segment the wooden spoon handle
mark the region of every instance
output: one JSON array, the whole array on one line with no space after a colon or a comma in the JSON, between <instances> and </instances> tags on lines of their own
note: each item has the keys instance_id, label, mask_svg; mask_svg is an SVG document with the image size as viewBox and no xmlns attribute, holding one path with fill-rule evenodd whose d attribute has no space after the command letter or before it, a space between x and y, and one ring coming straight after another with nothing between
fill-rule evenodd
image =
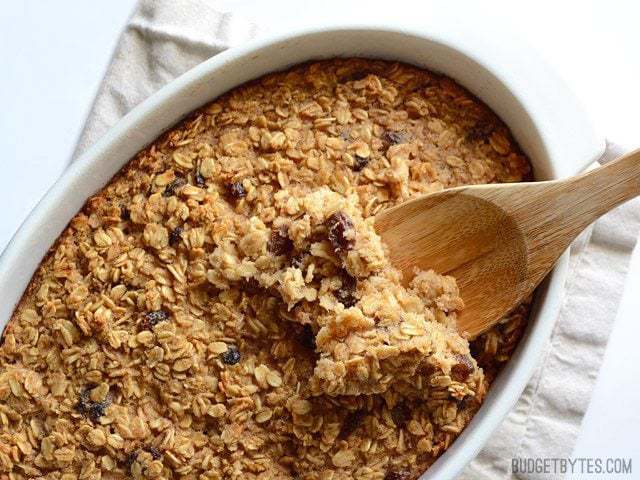
<instances>
[{"instance_id":1,"label":"wooden spoon handle","mask_svg":"<svg viewBox=\"0 0 640 480\"><path fill-rule=\"evenodd\" d=\"M580 232L602 215L628 200L640 195L640 150L635 150L603 166L569 179L530 184L529 199L522 203L515 214L519 222L531 255L528 262L531 269L530 277L533 282L540 281L552 264Z\"/></svg>"},{"instance_id":2,"label":"wooden spoon handle","mask_svg":"<svg viewBox=\"0 0 640 480\"><path fill-rule=\"evenodd\" d=\"M576 207L578 212L584 213L583 223L585 227L610 210L636 196L640 195L640 149L624 155L598 168L585 173L566 182L566 190L572 205Z\"/></svg>"}]
</instances>

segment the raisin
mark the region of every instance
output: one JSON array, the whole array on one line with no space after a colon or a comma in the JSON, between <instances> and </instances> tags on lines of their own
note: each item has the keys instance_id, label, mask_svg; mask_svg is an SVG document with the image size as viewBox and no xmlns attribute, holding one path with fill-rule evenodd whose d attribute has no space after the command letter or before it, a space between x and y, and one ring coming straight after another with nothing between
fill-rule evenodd
<instances>
[{"instance_id":1,"label":"raisin","mask_svg":"<svg viewBox=\"0 0 640 480\"><path fill-rule=\"evenodd\" d=\"M326 226L328 230L328 238L332 247L336 253L341 253L353 249L355 242L355 230L352 220L344 212L338 211L329 216L326 222Z\"/></svg>"},{"instance_id":2,"label":"raisin","mask_svg":"<svg viewBox=\"0 0 640 480\"><path fill-rule=\"evenodd\" d=\"M295 268L300 268L303 266L305 258L307 254L303 252L301 252L291 258L291 266Z\"/></svg>"},{"instance_id":3,"label":"raisin","mask_svg":"<svg viewBox=\"0 0 640 480\"><path fill-rule=\"evenodd\" d=\"M346 308L352 307L356 304L358 300L356 296L357 283L357 279L351 276L347 273L343 272L341 279L342 284L340 288L334 292L336 299Z\"/></svg>"},{"instance_id":4,"label":"raisin","mask_svg":"<svg viewBox=\"0 0 640 480\"><path fill-rule=\"evenodd\" d=\"M341 439L346 439L358 428L362 421L366 416L366 412L363 410L356 410L356 411L348 413L343 422L338 438Z\"/></svg>"},{"instance_id":5,"label":"raisin","mask_svg":"<svg viewBox=\"0 0 640 480\"><path fill-rule=\"evenodd\" d=\"M315 335L312 328L310 324L304 324L300 329L297 338L298 343L307 349L315 351L316 347L315 339Z\"/></svg>"},{"instance_id":6,"label":"raisin","mask_svg":"<svg viewBox=\"0 0 640 480\"><path fill-rule=\"evenodd\" d=\"M205 188L206 186L206 182L204 177L199 173L198 172L195 176L195 185L200 188Z\"/></svg>"},{"instance_id":7,"label":"raisin","mask_svg":"<svg viewBox=\"0 0 640 480\"><path fill-rule=\"evenodd\" d=\"M179 226L178 226L170 232L169 237L169 244L171 245L175 245L181 239L181 235L183 232L183 228Z\"/></svg>"},{"instance_id":8,"label":"raisin","mask_svg":"<svg viewBox=\"0 0 640 480\"><path fill-rule=\"evenodd\" d=\"M130 210L126 207L121 207L120 218L124 221L129 221L131 218L130 214Z\"/></svg>"},{"instance_id":9,"label":"raisin","mask_svg":"<svg viewBox=\"0 0 640 480\"><path fill-rule=\"evenodd\" d=\"M473 372L474 368L472 363L468 356L464 355L456 355L457 363L451 367L451 371L450 375L453 380L460 382L466 381L470 374Z\"/></svg>"},{"instance_id":10,"label":"raisin","mask_svg":"<svg viewBox=\"0 0 640 480\"><path fill-rule=\"evenodd\" d=\"M484 351L483 347L483 343L484 337L480 336L475 339L469 343L470 351L471 354L473 358L475 358L478 362L478 360L482 355Z\"/></svg>"},{"instance_id":11,"label":"raisin","mask_svg":"<svg viewBox=\"0 0 640 480\"><path fill-rule=\"evenodd\" d=\"M344 83L352 81L358 81L363 79L366 78L369 73L369 71L360 69L357 69L345 75L340 78L340 81Z\"/></svg>"},{"instance_id":12,"label":"raisin","mask_svg":"<svg viewBox=\"0 0 640 480\"><path fill-rule=\"evenodd\" d=\"M354 162L352 168L354 171L359 172L365 168L368 164L369 163L369 159L368 157L364 157L357 155L355 155Z\"/></svg>"},{"instance_id":13,"label":"raisin","mask_svg":"<svg viewBox=\"0 0 640 480\"><path fill-rule=\"evenodd\" d=\"M143 329L149 330L153 328L157 324L163 321L167 321L169 318L169 313L163 310L157 310L159 311L154 311L146 313L142 321L141 325Z\"/></svg>"},{"instance_id":14,"label":"raisin","mask_svg":"<svg viewBox=\"0 0 640 480\"><path fill-rule=\"evenodd\" d=\"M255 278L251 277L245 279L242 288L246 293L253 295L257 294L262 290L261 286Z\"/></svg>"},{"instance_id":15,"label":"raisin","mask_svg":"<svg viewBox=\"0 0 640 480\"><path fill-rule=\"evenodd\" d=\"M228 365L234 365L239 362L241 358L241 354L237 347L233 346L229 346L227 350L221 356L223 362Z\"/></svg>"},{"instance_id":16,"label":"raisin","mask_svg":"<svg viewBox=\"0 0 640 480\"><path fill-rule=\"evenodd\" d=\"M282 226L272 231L270 239L268 243L268 248L269 252L275 256L288 255L293 249L293 242L288 236L288 232L286 226Z\"/></svg>"},{"instance_id":17,"label":"raisin","mask_svg":"<svg viewBox=\"0 0 640 480\"><path fill-rule=\"evenodd\" d=\"M474 408L474 401L473 397L469 396L464 396L461 400L457 401L457 408L459 412L469 409L470 410Z\"/></svg>"},{"instance_id":18,"label":"raisin","mask_svg":"<svg viewBox=\"0 0 640 480\"><path fill-rule=\"evenodd\" d=\"M162 456L161 452L155 447L153 446L151 446L147 448L147 450L151 455L153 460L159 460Z\"/></svg>"},{"instance_id":19,"label":"raisin","mask_svg":"<svg viewBox=\"0 0 640 480\"><path fill-rule=\"evenodd\" d=\"M385 131L381 138L383 142L387 147L398 144L403 143L404 139L402 134L400 132L390 131Z\"/></svg>"},{"instance_id":20,"label":"raisin","mask_svg":"<svg viewBox=\"0 0 640 480\"><path fill-rule=\"evenodd\" d=\"M399 427L404 427L408 422L411 418L411 412L407 406L403 404L398 404L392 408L390 412L391 417L395 424Z\"/></svg>"},{"instance_id":21,"label":"raisin","mask_svg":"<svg viewBox=\"0 0 640 480\"><path fill-rule=\"evenodd\" d=\"M89 407L86 414L94 423L98 422L100 418L105 414L105 410L108 405L104 403L92 403Z\"/></svg>"},{"instance_id":22,"label":"raisin","mask_svg":"<svg viewBox=\"0 0 640 480\"><path fill-rule=\"evenodd\" d=\"M405 469L400 469L402 470L392 470L388 472L387 473L384 478L384 480L407 480L411 477L410 471Z\"/></svg>"},{"instance_id":23,"label":"raisin","mask_svg":"<svg viewBox=\"0 0 640 480\"><path fill-rule=\"evenodd\" d=\"M89 390L93 387L89 386L84 391L80 393L80 396L78 402L75 407L76 411L80 413L84 414L88 411L90 403Z\"/></svg>"},{"instance_id":24,"label":"raisin","mask_svg":"<svg viewBox=\"0 0 640 480\"><path fill-rule=\"evenodd\" d=\"M339 302L346 308L350 308L356 305L359 299L354 295L355 292L346 291L341 289L336 291L335 290L334 294Z\"/></svg>"},{"instance_id":25,"label":"raisin","mask_svg":"<svg viewBox=\"0 0 640 480\"><path fill-rule=\"evenodd\" d=\"M164 196L162 197L170 197L174 195L175 195L176 190L182 186L186 183L185 179L181 177L178 177L175 179L166 186L164 191L162 195Z\"/></svg>"},{"instance_id":26,"label":"raisin","mask_svg":"<svg viewBox=\"0 0 640 480\"><path fill-rule=\"evenodd\" d=\"M465 139L470 142L477 141L486 140L495 128L494 122L483 120L479 120L466 132Z\"/></svg>"},{"instance_id":27,"label":"raisin","mask_svg":"<svg viewBox=\"0 0 640 480\"><path fill-rule=\"evenodd\" d=\"M226 192L231 198L238 199L242 198L246 196L246 191L244 185L240 182L230 182L225 185Z\"/></svg>"},{"instance_id":28,"label":"raisin","mask_svg":"<svg viewBox=\"0 0 640 480\"><path fill-rule=\"evenodd\" d=\"M94 385L89 385L81 392L79 400L75 407L76 411L80 413L91 420L92 422L97 423L102 416L104 416L106 408L111 404L109 397L102 402L93 402L90 398L90 392Z\"/></svg>"},{"instance_id":29,"label":"raisin","mask_svg":"<svg viewBox=\"0 0 640 480\"><path fill-rule=\"evenodd\" d=\"M131 452L127 455L127 456L125 460L125 465L126 469L130 472L134 462L136 461L139 454L140 453L136 450Z\"/></svg>"}]
</instances>

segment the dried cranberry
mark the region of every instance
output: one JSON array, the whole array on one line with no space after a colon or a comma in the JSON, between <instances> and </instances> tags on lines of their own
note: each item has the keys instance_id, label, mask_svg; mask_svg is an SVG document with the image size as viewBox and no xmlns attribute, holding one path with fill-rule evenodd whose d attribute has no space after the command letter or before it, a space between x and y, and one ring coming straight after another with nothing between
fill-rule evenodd
<instances>
[{"instance_id":1,"label":"dried cranberry","mask_svg":"<svg viewBox=\"0 0 640 480\"><path fill-rule=\"evenodd\" d=\"M351 276L347 273L343 272L341 279L342 284L340 288L333 292L336 298L345 308L349 308L355 305L358 300L356 296L357 284L357 279Z\"/></svg>"},{"instance_id":2,"label":"dried cranberry","mask_svg":"<svg viewBox=\"0 0 640 480\"><path fill-rule=\"evenodd\" d=\"M195 176L195 185L200 188L205 188L206 186L206 182L204 177L199 173L198 172Z\"/></svg>"},{"instance_id":3,"label":"dried cranberry","mask_svg":"<svg viewBox=\"0 0 640 480\"><path fill-rule=\"evenodd\" d=\"M282 226L272 231L270 239L268 243L268 250L275 256L288 255L293 249L293 242L288 236L288 232L286 226Z\"/></svg>"},{"instance_id":4,"label":"dried cranberry","mask_svg":"<svg viewBox=\"0 0 640 480\"><path fill-rule=\"evenodd\" d=\"M164 191L162 195L165 197L170 197L174 195L175 195L177 189L186 184L186 180L182 177L178 177L175 179L166 186Z\"/></svg>"},{"instance_id":5,"label":"dried cranberry","mask_svg":"<svg viewBox=\"0 0 640 480\"><path fill-rule=\"evenodd\" d=\"M474 369L473 364L467 355L456 355L457 363L451 367L451 373L450 375L453 380L460 382L465 382Z\"/></svg>"},{"instance_id":6,"label":"dried cranberry","mask_svg":"<svg viewBox=\"0 0 640 480\"><path fill-rule=\"evenodd\" d=\"M157 310L159 311L154 311L146 313L142 321L141 325L143 329L151 330L156 324L163 321L167 321L169 318L169 313L163 310Z\"/></svg>"},{"instance_id":7,"label":"dried cranberry","mask_svg":"<svg viewBox=\"0 0 640 480\"><path fill-rule=\"evenodd\" d=\"M352 249L355 244L355 230L352 220L344 212L338 211L329 216L326 222L326 226L328 230L328 238L335 253L341 253Z\"/></svg>"},{"instance_id":8,"label":"dried cranberry","mask_svg":"<svg viewBox=\"0 0 640 480\"><path fill-rule=\"evenodd\" d=\"M241 354L239 350L235 346L231 345L221 356L223 362L228 365L234 365L239 362L241 358Z\"/></svg>"},{"instance_id":9,"label":"dried cranberry","mask_svg":"<svg viewBox=\"0 0 640 480\"><path fill-rule=\"evenodd\" d=\"M392 470L388 472L387 473L384 478L384 480L407 480L411 477L410 471L409 471L405 469L400 469L402 470Z\"/></svg>"},{"instance_id":10,"label":"dried cranberry","mask_svg":"<svg viewBox=\"0 0 640 480\"><path fill-rule=\"evenodd\" d=\"M404 427L411 418L411 412L407 406L403 404L398 404L392 408L390 412L391 417L395 424L399 427Z\"/></svg>"},{"instance_id":11,"label":"dried cranberry","mask_svg":"<svg viewBox=\"0 0 640 480\"><path fill-rule=\"evenodd\" d=\"M226 192L231 198L238 199L242 198L246 196L246 190L244 186L241 182L230 182L225 185Z\"/></svg>"},{"instance_id":12,"label":"dried cranberry","mask_svg":"<svg viewBox=\"0 0 640 480\"><path fill-rule=\"evenodd\" d=\"M363 410L356 410L347 414L343 422L338 438L345 439L349 437L359 426L363 420L366 416L366 412Z\"/></svg>"},{"instance_id":13,"label":"dried cranberry","mask_svg":"<svg viewBox=\"0 0 640 480\"><path fill-rule=\"evenodd\" d=\"M368 164L370 160L369 159L368 157L363 157L355 154L354 161L352 168L354 171L359 172L365 168Z\"/></svg>"},{"instance_id":14,"label":"dried cranberry","mask_svg":"<svg viewBox=\"0 0 640 480\"><path fill-rule=\"evenodd\" d=\"M179 226L178 226L170 232L169 237L169 244L172 245L176 244L181 238L181 234L183 233L183 228Z\"/></svg>"}]
</instances>

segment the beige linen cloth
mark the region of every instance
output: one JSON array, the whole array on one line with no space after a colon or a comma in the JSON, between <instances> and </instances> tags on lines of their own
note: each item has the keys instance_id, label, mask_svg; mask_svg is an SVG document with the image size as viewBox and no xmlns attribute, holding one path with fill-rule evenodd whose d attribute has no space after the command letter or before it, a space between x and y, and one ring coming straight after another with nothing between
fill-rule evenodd
<instances>
[{"instance_id":1,"label":"beige linen cloth","mask_svg":"<svg viewBox=\"0 0 640 480\"><path fill-rule=\"evenodd\" d=\"M513 410L477 457L461 475L461 479L553 478L532 474L517 476L511 473L511 459L519 457L570 457L594 385L622 293L629 262L640 227L640 202L630 202L601 219L578 239L572 249L570 267L565 299L556 325L535 373ZM244 42L259 34L257 27L230 14L216 11L209 0L142 0L129 21L117 47L78 144L74 157L78 156L97 140L123 115L165 84L194 66L227 48ZM610 144L603 161L613 158L620 153Z\"/></svg>"}]
</instances>

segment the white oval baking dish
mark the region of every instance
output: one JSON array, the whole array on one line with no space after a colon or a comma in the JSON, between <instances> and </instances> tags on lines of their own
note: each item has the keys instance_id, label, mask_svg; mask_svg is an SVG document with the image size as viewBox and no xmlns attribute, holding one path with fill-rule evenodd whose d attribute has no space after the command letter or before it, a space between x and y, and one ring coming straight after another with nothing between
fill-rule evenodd
<instances>
[{"instance_id":1,"label":"white oval baking dish","mask_svg":"<svg viewBox=\"0 0 640 480\"><path fill-rule=\"evenodd\" d=\"M0 327L4 328L23 292L44 255L75 213L81 208L87 198L103 186L135 154L183 116L239 84L262 75L306 60L336 56L361 56L399 60L428 68L451 76L483 100L505 121L532 162L537 179L551 179L576 173L588 164L598 159L604 150L604 142L594 131L576 100L559 78L547 69L540 60L511 47L508 41L497 42L465 32L429 28L429 32L412 31L370 26L317 28L258 40L215 56L182 76L158 92L127 115L94 146L67 169L28 217L0 257ZM478 452L515 403L531 375L543 345L549 336L560 305L568 257L565 253L538 293L529 328L513 358L496 381L477 415L456 441L421 478L426 479L453 479Z\"/></svg>"}]
</instances>

